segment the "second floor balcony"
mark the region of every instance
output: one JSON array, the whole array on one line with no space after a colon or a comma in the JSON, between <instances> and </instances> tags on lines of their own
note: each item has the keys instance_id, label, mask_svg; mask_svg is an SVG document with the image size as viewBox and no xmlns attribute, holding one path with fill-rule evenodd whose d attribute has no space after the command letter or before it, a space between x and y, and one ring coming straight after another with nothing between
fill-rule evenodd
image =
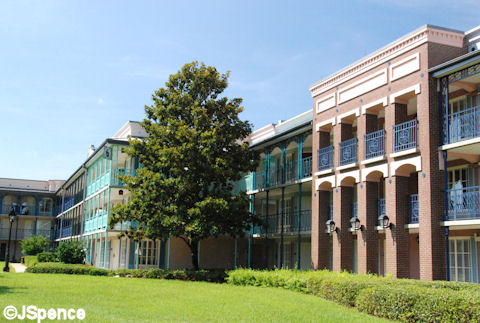
<instances>
[{"instance_id":1,"label":"second floor balcony","mask_svg":"<svg viewBox=\"0 0 480 323\"><path fill-rule=\"evenodd\" d=\"M393 126L393 152L398 152L407 150L412 149L417 147L417 119L413 119L403 123L397 124Z\"/></svg>"},{"instance_id":2,"label":"second floor balcony","mask_svg":"<svg viewBox=\"0 0 480 323\"><path fill-rule=\"evenodd\" d=\"M283 215L283 233L286 234L311 233L311 210L301 210L303 211L289 212L285 212ZM254 228L254 234L282 234L282 213L276 213L263 218L261 219L265 222L265 226L258 226ZM300 226L298 225L300 220Z\"/></svg>"},{"instance_id":3,"label":"second floor balcony","mask_svg":"<svg viewBox=\"0 0 480 323\"><path fill-rule=\"evenodd\" d=\"M451 189L447 190L447 206L448 204L447 220L455 221L459 220L480 219L480 186L475 186L471 187L467 187L463 188Z\"/></svg>"},{"instance_id":4,"label":"second floor balcony","mask_svg":"<svg viewBox=\"0 0 480 323\"><path fill-rule=\"evenodd\" d=\"M364 158L365 160L369 159L383 156L385 153L385 131L386 130L383 129L364 135L365 145L365 154Z\"/></svg>"},{"instance_id":5,"label":"second floor balcony","mask_svg":"<svg viewBox=\"0 0 480 323\"><path fill-rule=\"evenodd\" d=\"M22 240L27 239L35 235L40 235L47 236L50 240L50 235L51 231L50 230L30 229L17 229L14 227L12 227L11 235L11 239L14 240ZM0 240L8 240L9 236L10 229L8 228L0 228Z\"/></svg>"},{"instance_id":6,"label":"second floor balcony","mask_svg":"<svg viewBox=\"0 0 480 323\"><path fill-rule=\"evenodd\" d=\"M444 143L447 144L455 143L475 138L480 137L480 106L476 106L453 113L446 116L446 124L444 130Z\"/></svg>"},{"instance_id":7,"label":"second floor balcony","mask_svg":"<svg viewBox=\"0 0 480 323\"><path fill-rule=\"evenodd\" d=\"M353 138L348 140L342 142L341 141L339 145L340 151L339 162L340 166L348 165L349 164L356 163L357 161L357 138Z\"/></svg>"},{"instance_id":8,"label":"second floor balcony","mask_svg":"<svg viewBox=\"0 0 480 323\"><path fill-rule=\"evenodd\" d=\"M318 171L321 171L329 169L333 167L333 153L334 149L333 146L330 146L318 149L317 154L318 165L317 168Z\"/></svg>"}]
</instances>

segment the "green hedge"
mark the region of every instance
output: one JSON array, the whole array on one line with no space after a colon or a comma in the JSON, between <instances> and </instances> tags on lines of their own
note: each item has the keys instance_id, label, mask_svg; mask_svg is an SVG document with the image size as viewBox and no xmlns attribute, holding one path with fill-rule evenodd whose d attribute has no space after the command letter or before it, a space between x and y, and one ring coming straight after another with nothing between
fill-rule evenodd
<instances>
[{"instance_id":1,"label":"green hedge","mask_svg":"<svg viewBox=\"0 0 480 323\"><path fill-rule=\"evenodd\" d=\"M38 262L42 263L47 262L58 262L58 260L54 252L42 252L42 253L37 254Z\"/></svg>"},{"instance_id":2,"label":"green hedge","mask_svg":"<svg viewBox=\"0 0 480 323\"><path fill-rule=\"evenodd\" d=\"M26 269L26 272L33 273L47 273L66 274L87 275L102 276L106 276L110 274L110 271L105 269L97 268L91 266L78 264L51 263L38 263L34 266L31 266Z\"/></svg>"},{"instance_id":3,"label":"green hedge","mask_svg":"<svg viewBox=\"0 0 480 323\"><path fill-rule=\"evenodd\" d=\"M224 270L216 269L194 271L192 270L169 270L153 268L145 269L136 269L132 270L128 269L110 270L103 269L81 264L47 263L38 263L35 265L27 268L25 272L36 273L47 273L68 274L112 276L140 278L161 279L169 279L193 281L202 281L220 283L224 283L227 275Z\"/></svg>"},{"instance_id":4,"label":"green hedge","mask_svg":"<svg viewBox=\"0 0 480 323\"><path fill-rule=\"evenodd\" d=\"M392 319L409 322L418 321L428 322L451 321L480 321L480 286L476 284L461 283L440 281L424 281L405 279L396 279L371 275L358 275L345 272L340 273L327 271L297 271L289 270L257 271L246 269L240 269L228 272L227 282L231 284L286 288L298 291L317 295L323 298L348 306L354 306L367 313Z\"/></svg>"},{"instance_id":5,"label":"green hedge","mask_svg":"<svg viewBox=\"0 0 480 323\"><path fill-rule=\"evenodd\" d=\"M21 263L28 267L31 266L32 266L39 262L38 261L37 256L22 256L21 259Z\"/></svg>"},{"instance_id":6,"label":"green hedge","mask_svg":"<svg viewBox=\"0 0 480 323\"><path fill-rule=\"evenodd\" d=\"M200 281L213 282L218 283L224 283L227 275L224 270L217 269L203 270L193 271L195 270L171 270L152 268L148 269L120 269L112 272L113 274L122 277L148 278L159 279L173 279L177 280Z\"/></svg>"}]
</instances>

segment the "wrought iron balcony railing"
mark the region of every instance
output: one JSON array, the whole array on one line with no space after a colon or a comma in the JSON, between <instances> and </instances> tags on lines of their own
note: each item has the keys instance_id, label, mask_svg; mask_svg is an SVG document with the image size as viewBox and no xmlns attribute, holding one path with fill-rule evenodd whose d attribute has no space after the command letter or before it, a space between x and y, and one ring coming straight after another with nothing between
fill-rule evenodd
<instances>
[{"instance_id":1,"label":"wrought iron balcony railing","mask_svg":"<svg viewBox=\"0 0 480 323\"><path fill-rule=\"evenodd\" d=\"M413 194L408 196L408 203L409 219L409 223L419 223L419 205L418 194Z\"/></svg>"},{"instance_id":2,"label":"wrought iron balcony railing","mask_svg":"<svg viewBox=\"0 0 480 323\"><path fill-rule=\"evenodd\" d=\"M317 170L320 171L328 169L333 167L333 152L334 148L333 146L330 146L319 149L318 149L317 153L318 159L318 163Z\"/></svg>"},{"instance_id":3,"label":"wrought iron balcony railing","mask_svg":"<svg viewBox=\"0 0 480 323\"><path fill-rule=\"evenodd\" d=\"M283 231L285 234L306 233L311 232L311 210L303 210L300 212L285 212L283 220ZM264 226L257 226L253 229L255 234L281 234L282 230L282 217L281 213L277 213L267 216L262 218L266 225ZM299 219L300 221L300 227L299 224Z\"/></svg>"},{"instance_id":4,"label":"wrought iron balcony railing","mask_svg":"<svg viewBox=\"0 0 480 323\"><path fill-rule=\"evenodd\" d=\"M476 186L472 187L468 187L464 188L452 189L447 190L448 208L448 220L453 220L480 219L480 186Z\"/></svg>"},{"instance_id":5,"label":"wrought iron balcony railing","mask_svg":"<svg viewBox=\"0 0 480 323\"><path fill-rule=\"evenodd\" d=\"M370 133L365 135L365 154L364 158L365 160L377 157L383 156L385 153L385 130L381 128L381 130Z\"/></svg>"},{"instance_id":6,"label":"wrought iron balcony railing","mask_svg":"<svg viewBox=\"0 0 480 323\"><path fill-rule=\"evenodd\" d=\"M475 107L470 108L447 115L446 118L447 123L444 129L444 143L447 144L459 142L466 140L475 138L480 137L480 105Z\"/></svg>"},{"instance_id":7,"label":"wrought iron balcony railing","mask_svg":"<svg viewBox=\"0 0 480 323\"><path fill-rule=\"evenodd\" d=\"M340 166L351 164L356 162L357 160L357 138L353 138L339 143L340 152L339 161Z\"/></svg>"},{"instance_id":8,"label":"wrought iron balcony railing","mask_svg":"<svg viewBox=\"0 0 480 323\"><path fill-rule=\"evenodd\" d=\"M417 146L417 119L415 119L399 124L393 125L393 151L398 152L418 147Z\"/></svg>"}]
</instances>

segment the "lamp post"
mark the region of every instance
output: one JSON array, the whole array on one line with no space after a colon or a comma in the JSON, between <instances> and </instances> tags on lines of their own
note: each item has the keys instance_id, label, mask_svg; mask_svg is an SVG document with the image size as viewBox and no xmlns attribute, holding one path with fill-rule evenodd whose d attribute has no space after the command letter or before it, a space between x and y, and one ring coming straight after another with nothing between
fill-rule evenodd
<instances>
[{"instance_id":1,"label":"lamp post","mask_svg":"<svg viewBox=\"0 0 480 323\"><path fill-rule=\"evenodd\" d=\"M16 214L15 209L16 205L17 204L13 203L12 204L11 210L9 214L9 219L10 225L8 243L7 248L6 259L6 263L4 268L3 269L4 272L9 272L10 253L10 249L11 235L13 223L16 219Z\"/></svg>"}]
</instances>

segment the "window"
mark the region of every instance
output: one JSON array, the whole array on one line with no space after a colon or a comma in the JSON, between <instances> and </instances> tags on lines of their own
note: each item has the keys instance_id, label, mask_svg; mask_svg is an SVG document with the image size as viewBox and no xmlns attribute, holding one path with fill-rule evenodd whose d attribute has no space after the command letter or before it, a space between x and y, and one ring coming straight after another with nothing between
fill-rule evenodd
<instances>
[{"instance_id":1,"label":"window","mask_svg":"<svg viewBox=\"0 0 480 323\"><path fill-rule=\"evenodd\" d=\"M473 261L472 248L471 243L469 239L451 239L449 242L450 271L450 281L469 282L473 282L473 271L472 265Z\"/></svg>"},{"instance_id":2,"label":"window","mask_svg":"<svg viewBox=\"0 0 480 323\"><path fill-rule=\"evenodd\" d=\"M42 215L51 215L52 205L52 201L49 199L43 199L39 201L39 214Z\"/></svg>"},{"instance_id":3,"label":"window","mask_svg":"<svg viewBox=\"0 0 480 323\"><path fill-rule=\"evenodd\" d=\"M157 253L157 243L153 241L142 241L141 244L141 252L139 256L139 265L156 265L158 264Z\"/></svg>"}]
</instances>

